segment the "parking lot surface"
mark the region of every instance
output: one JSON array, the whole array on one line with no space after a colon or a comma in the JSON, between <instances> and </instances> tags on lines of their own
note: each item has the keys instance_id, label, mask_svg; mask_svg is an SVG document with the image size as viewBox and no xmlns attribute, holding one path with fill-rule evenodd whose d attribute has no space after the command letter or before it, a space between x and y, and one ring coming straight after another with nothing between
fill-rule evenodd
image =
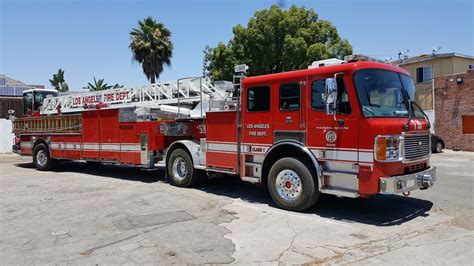
<instances>
[{"instance_id":1,"label":"parking lot surface","mask_svg":"<svg viewBox=\"0 0 474 266\"><path fill-rule=\"evenodd\" d=\"M353 199L323 196L317 206L303 213L289 212L276 208L266 190L232 177L219 177L191 189L176 188L166 182L163 171L144 171L137 168L107 165L92 165L82 162L62 162L53 172L41 172L34 169L30 158L13 155L0 155L0 261L4 264L73 263L158 263L162 264L185 263L250 263L375 264L433 264L470 265L474 259L474 203L473 199L474 169L474 153L449 151L433 155L432 164L438 167L438 181L432 189L413 192L410 197L398 196L379 196L366 199Z\"/></svg>"}]
</instances>

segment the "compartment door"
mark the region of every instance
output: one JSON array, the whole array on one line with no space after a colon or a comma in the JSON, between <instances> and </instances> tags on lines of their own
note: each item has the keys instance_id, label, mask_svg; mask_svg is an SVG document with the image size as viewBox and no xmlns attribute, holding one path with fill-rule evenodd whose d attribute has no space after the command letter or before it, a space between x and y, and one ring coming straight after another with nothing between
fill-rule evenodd
<instances>
[{"instance_id":1,"label":"compartment door","mask_svg":"<svg viewBox=\"0 0 474 266\"><path fill-rule=\"evenodd\" d=\"M82 113L82 156L84 159L88 159L99 160L100 135L100 130L99 111L86 111Z\"/></svg>"},{"instance_id":2,"label":"compartment door","mask_svg":"<svg viewBox=\"0 0 474 266\"><path fill-rule=\"evenodd\" d=\"M150 154L148 148L148 134L140 134L140 161L142 165L149 165L150 163Z\"/></svg>"},{"instance_id":3,"label":"compartment door","mask_svg":"<svg viewBox=\"0 0 474 266\"><path fill-rule=\"evenodd\" d=\"M119 134L118 113L118 109L114 109L110 110L103 110L99 111L100 121L100 159L107 161L119 161L120 155L120 141Z\"/></svg>"}]
</instances>

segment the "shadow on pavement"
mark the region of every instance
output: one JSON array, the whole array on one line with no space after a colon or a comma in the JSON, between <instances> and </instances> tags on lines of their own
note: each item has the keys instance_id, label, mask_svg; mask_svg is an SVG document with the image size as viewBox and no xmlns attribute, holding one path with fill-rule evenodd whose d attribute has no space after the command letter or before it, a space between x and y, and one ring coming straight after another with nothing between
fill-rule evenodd
<instances>
[{"instance_id":1,"label":"shadow on pavement","mask_svg":"<svg viewBox=\"0 0 474 266\"><path fill-rule=\"evenodd\" d=\"M326 218L348 222L354 222L374 225L379 226L390 226L399 225L420 216L428 216L428 212L433 206L432 202L420 199L395 195L379 195L364 199L340 198L330 195L322 195L317 205L304 213L311 214ZM194 188L211 194L215 194L237 199L238 198L246 202L266 204L272 207L278 208L274 203L269 194L266 188L242 181L237 176L228 176L222 175L203 182ZM165 181L164 172L163 170L144 171L136 167L101 164L90 164L82 162L61 162L57 166L54 172L72 172L83 173L105 177L148 183L159 182ZM16 166L26 168L34 168L33 163L22 163Z\"/></svg>"},{"instance_id":2,"label":"shadow on pavement","mask_svg":"<svg viewBox=\"0 0 474 266\"><path fill-rule=\"evenodd\" d=\"M313 214L321 217L348 222L354 222L374 225L379 226L388 226L399 225L420 216L428 216L428 212L433 206L432 202L420 199L394 195L379 195L368 198L359 198L355 199L349 198L341 198L330 195L322 195L316 205L312 208L306 211L307 214ZM245 201L250 202L262 203L277 208L267 190L263 187L256 186L247 182L241 181L238 177L228 176L224 176L215 178L203 185L196 188L210 193L235 198L239 198Z\"/></svg>"},{"instance_id":3,"label":"shadow on pavement","mask_svg":"<svg viewBox=\"0 0 474 266\"><path fill-rule=\"evenodd\" d=\"M152 183L165 180L163 170L159 169L160 170L155 169L148 171L132 166L105 164L94 164L78 161L64 161L57 164L53 171L58 173L65 172L71 172L82 173L118 179L148 183ZM20 163L15 165L22 168L35 168L34 163Z\"/></svg>"}]
</instances>

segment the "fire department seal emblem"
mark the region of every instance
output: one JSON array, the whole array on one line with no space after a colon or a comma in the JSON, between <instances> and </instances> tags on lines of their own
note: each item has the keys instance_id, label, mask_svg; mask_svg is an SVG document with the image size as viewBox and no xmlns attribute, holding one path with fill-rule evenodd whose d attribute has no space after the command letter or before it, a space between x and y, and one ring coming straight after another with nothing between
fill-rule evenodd
<instances>
[{"instance_id":1,"label":"fire department seal emblem","mask_svg":"<svg viewBox=\"0 0 474 266\"><path fill-rule=\"evenodd\" d=\"M337 138L337 134L333 131L327 131L326 136L326 140L331 143L335 142Z\"/></svg>"}]
</instances>

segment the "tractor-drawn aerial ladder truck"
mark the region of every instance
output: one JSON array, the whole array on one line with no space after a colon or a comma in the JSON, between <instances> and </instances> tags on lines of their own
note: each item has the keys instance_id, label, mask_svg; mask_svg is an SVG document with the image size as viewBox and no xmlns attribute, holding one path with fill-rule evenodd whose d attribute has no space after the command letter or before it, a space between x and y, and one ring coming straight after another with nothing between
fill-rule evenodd
<instances>
[{"instance_id":1,"label":"tractor-drawn aerial ladder truck","mask_svg":"<svg viewBox=\"0 0 474 266\"><path fill-rule=\"evenodd\" d=\"M275 203L283 209L301 211L314 205L322 193L355 198L380 194L409 193L414 190L431 188L435 180L435 167L430 165L430 125L422 109L414 102L415 88L409 74L400 68L354 56L346 61L335 59L316 61L307 69L246 78L246 65L237 66L233 83L212 83L208 78L186 78L175 82L155 84L140 87L114 89L96 92L59 95L54 90L27 90L24 95L26 117L14 120L15 142L13 148L17 154L32 156L37 170L51 170L59 160L82 160L93 162L133 165L144 168L165 167L167 177L172 185L191 188L203 175L213 173L239 176L243 180L267 187Z\"/></svg>"}]
</instances>

